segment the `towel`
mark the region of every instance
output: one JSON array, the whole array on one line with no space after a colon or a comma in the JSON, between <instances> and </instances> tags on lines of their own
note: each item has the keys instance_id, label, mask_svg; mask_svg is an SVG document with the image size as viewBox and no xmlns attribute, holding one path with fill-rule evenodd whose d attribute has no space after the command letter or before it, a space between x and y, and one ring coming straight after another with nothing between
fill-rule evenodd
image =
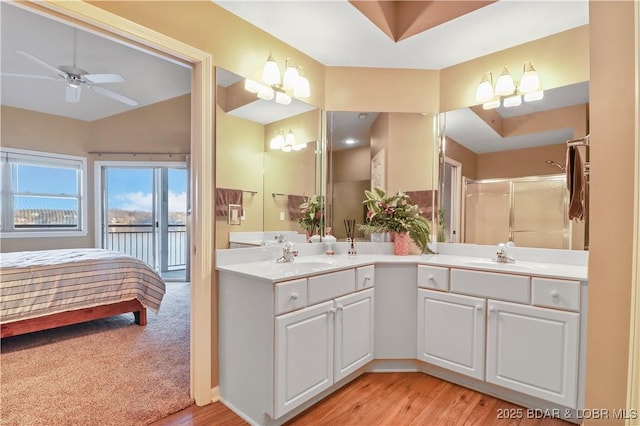
<instances>
[{"instance_id":1,"label":"towel","mask_svg":"<svg viewBox=\"0 0 640 426\"><path fill-rule=\"evenodd\" d=\"M216 188L216 195L215 208L216 216L228 217L229 205L234 204L242 206L243 194L242 190L231 189L221 188Z\"/></svg>"},{"instance_id":2,"label":"towel","mask_svg":"<svg viewBox=\"0 0 640 426\"><path fill-rule=\"evenodd\" d=\"M436 203L437 205L437 191L431 190L422 190L418 191L406 191L405 193L408 197L408 201L412 204L417 205L419 209L422 216L428 219L431 219L434 209L433 201L435 194Z\"/></svg>"},{"instance_id":3,"label":"towel","mask_svg":"<svg viewBox=\"0 0 640 426\"><path fill-rule=\"evenodd\" d=\"M569 193L569 197L568 216L569 220L583 220L585 208L585 192L586 178L584 172L584 166L581 154L577 146L569 146L567 150L566 163L566 182Z\"/></svg>"},{"instance_id":4,"label":"towel","mask_svg":"<svg viewBox=\"0 0 640 426\"><path fill-rule=\"evenodd\" d=\"M289 220L299 220L302 216L300 209L301 204L307 201L307 197L299 195L288 195L288 204Z\"/></svg>"}]
</instances>

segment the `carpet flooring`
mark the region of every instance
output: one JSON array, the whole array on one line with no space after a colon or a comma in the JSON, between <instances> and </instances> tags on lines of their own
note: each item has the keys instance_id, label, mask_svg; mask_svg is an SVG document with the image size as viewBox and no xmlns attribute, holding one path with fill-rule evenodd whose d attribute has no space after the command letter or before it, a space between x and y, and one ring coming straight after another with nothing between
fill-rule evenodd
<instances>
[{"instance_id":1,"label":"carpet flooring","mask_svg":"<svg viewBox=\"0 0 640 426\"><path fill-rule=\"evenodd\" d=\"M2 339L0 351L0 424L5 425L97 425L145 425L193 404L189 391L190 361L190 294L189 283L167 283L167 292L157 315L149 310L147 327L135 326L132 314L125 314L101 320Z\"/></svg>"}]
</instances>

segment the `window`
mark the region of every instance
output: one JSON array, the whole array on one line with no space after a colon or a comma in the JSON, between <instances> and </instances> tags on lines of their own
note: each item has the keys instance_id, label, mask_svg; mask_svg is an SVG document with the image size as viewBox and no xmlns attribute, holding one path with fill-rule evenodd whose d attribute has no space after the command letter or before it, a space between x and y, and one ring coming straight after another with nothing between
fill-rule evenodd
<instances>
[{"instance_id":1,"label":"window","mask_svg":"<svg viewBox=\"0 0 640 426\"><path fill-rule=\"evenodd\" d=\"M3 237L20 237L73 236L86 235L86 159L82 157L41 152L2 148L0 152L1 157L0 184L0 228Z\"/></svg>"}]
</instances>

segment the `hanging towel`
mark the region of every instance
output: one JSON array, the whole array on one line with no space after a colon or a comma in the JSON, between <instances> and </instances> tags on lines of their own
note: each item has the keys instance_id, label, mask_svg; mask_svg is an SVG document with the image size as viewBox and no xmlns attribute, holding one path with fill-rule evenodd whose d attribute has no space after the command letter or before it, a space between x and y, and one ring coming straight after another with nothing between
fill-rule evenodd
<instances>
[{"instance_id":1,"label":"hanging towel","mask_svg":"<svg viewBox=\"0 0 640 426\"><path fill-rule=\"evenodd\" d=\"M222 188L216 188L216 195L215 208L216 216L220 216L227 217L229 209L229 204L234 204L242 206L243 195L243 191L241 190Z\"/></svg>"},{"instance_id":2,"label":"hanging towel","mask_svg":"<svg viewBox=\"0 0 640 426\"><path fill-rule=\"evenodd\" d=\"M577 146L569 146L567 150L566 167L566 182L569 193L569 197L568 216L569 220L583 220L584 216L585 202L585 192L586 178L584 172L584 166L581 154Z\"/></svg>"},{"instance_id":3,"label":"hanging towel","mask_svg":"<svg viewBox=\"0 0 640 426\"><path fill-rule=\"evenodd\" d=\"M307 197L299 195L291 195L291 194L287 196L288 198L288 205L289 219L295 221L299 220L302 216L300 209L301 204L307 201Z\"/></svg>"},{"instance_id":4,"label":"hanging towel","mask_svg":"<svg viewBox=\"0 0 640 426\"><path fill-rule=\"evenodd\" d=\"M437 203L437 191L429 190L420 190L418 191L407 191L404 193L408 196L408 200L410 204L417 205L420 211L421 216L430 219L432 216L434 210L433 201L435 197Z\"/></svg>"}]
</instances>

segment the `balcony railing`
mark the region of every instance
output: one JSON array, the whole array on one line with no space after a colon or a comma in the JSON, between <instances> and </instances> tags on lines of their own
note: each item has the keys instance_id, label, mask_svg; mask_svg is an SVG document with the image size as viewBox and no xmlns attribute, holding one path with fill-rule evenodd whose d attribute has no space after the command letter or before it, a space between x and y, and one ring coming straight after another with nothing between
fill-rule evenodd
<instances>
[{"instance_id":1,"label":"balcony railing","mask_svg":"<svg viewBox=\"0 0 640 426\"><path fill-rule=\"evenodd\" d=\"M125 253L144 261L150 265L154 266L154 243L153 245L154 227L150 223L149 225L109 225L106 246L107 249ZM167 261L166 266L168 270L184 269L186 266L186 254L187 238L185 225L168 225L167 252ZM164 262L158 262L160 265Z\"/></svg>"}]
</instances>

